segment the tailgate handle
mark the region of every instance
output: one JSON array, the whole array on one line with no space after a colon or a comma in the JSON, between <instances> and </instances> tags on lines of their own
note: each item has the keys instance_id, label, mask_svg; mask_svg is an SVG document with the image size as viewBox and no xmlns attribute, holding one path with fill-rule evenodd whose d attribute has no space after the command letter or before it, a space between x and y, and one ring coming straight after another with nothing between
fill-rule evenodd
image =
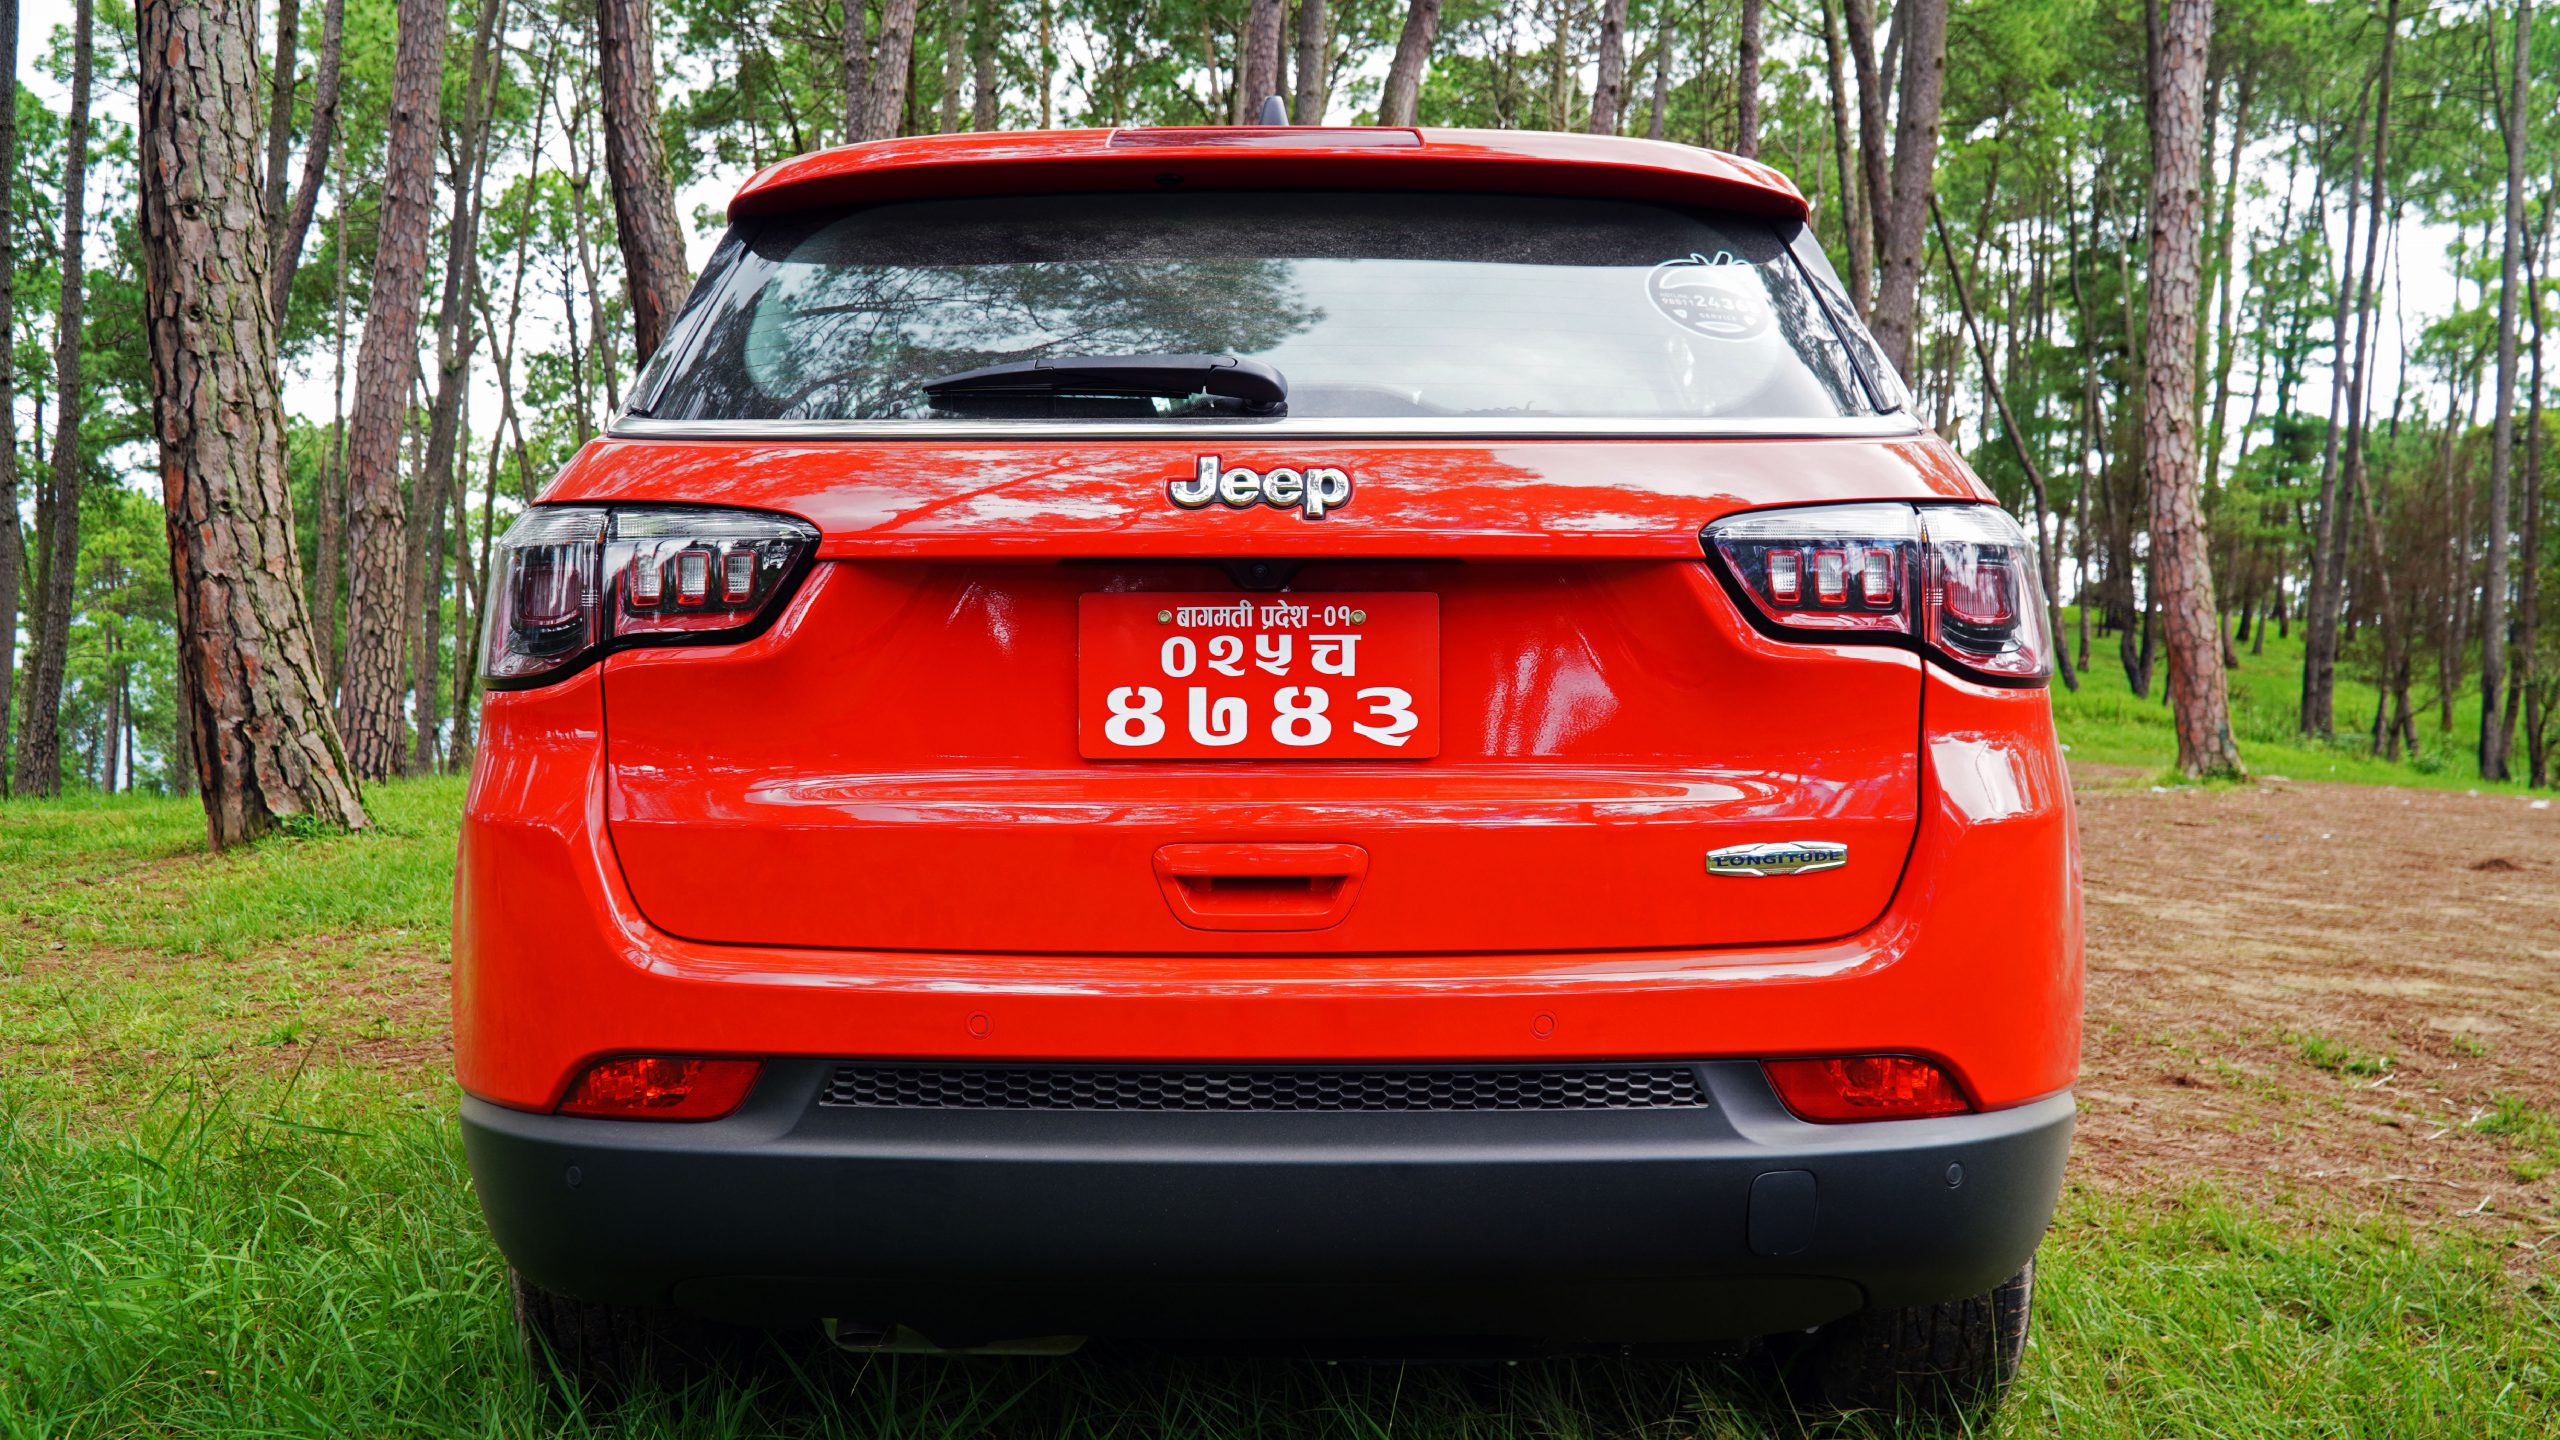
<instances>
[{"instance_id":1,"label":"tailgate handle","mask_svg":"<svg viewBox=\"0 0 2560 1440\"><path fill-rule=\"evenodd\" d=\"M1338 923L1350 912L1370 863L1365 849L1350 844L1225 842L1166 845L1154 853L1153 868L1176 919L1196 929L1291 931L1323 929Z\"/></svg>"}]
</instances>

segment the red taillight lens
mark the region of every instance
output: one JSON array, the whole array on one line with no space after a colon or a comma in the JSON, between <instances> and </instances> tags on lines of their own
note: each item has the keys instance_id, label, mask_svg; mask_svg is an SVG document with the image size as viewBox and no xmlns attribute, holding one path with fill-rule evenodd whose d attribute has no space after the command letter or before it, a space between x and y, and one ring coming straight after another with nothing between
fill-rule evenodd
<instances>
[{"instance_id":1,"label":"red taillight lens","mask_svg":"<svg viewBox=\"0 0 2560 1440\"><path fill-rule=\"evenodd\" d=\"M2009 683L2042 681L2049 672L2051 642L2043 603L2022 531L2004 512L1987 505L1921 506L1869 503L1794 507L1731 516L1706 528L1705 546L1763 629L1788 636L1914 645L1974 676Z\"/></svg>"},{"instance_id":2,"label":"red taillight lens","mask_svg":"<svg viewBox=\"0 0 2560 1440\"><path fill-rule=\"evenodd\" d=\"M483 641L483 677L492 688L519 688L557 680L606 650L623 646L732 642L747 638L767 624L816 551L817 532L805 522L788 516L704 507L615 507L557 506L530 509L499 542L488 627Z\"/></svg>"},{"instance_id":3,"label":"red taillight lens","mask_svg":"<svg viewBox=\"0 0 2560 1440\"><path fill-rule=\"evenodd\" d=\"M1927 1060L1895 1055L1769 1061L1763 1066L1786 1108L1802 1119L1824 1123L1938 1116L1968 1112L1973 1108L1953 1079L1941 1066Z\"/></svg>"},{"instance_id":4,"label":"red taillight lens","mask_svg":"<svg viewBox=\"0 0 2560 1440\"><path fill-rule=\"evenodd\" d=\"M1778 627L1814 632L1895 635L1910 633L1907 602L1895 578L1907 572L1907 559L1917 553L1920 536L1912 506L1883 504L1804 507L1734 516L1708 527L1707 544L1762 617Z\"/></svg>"},{"instance_id":5,"label":"red taillight lens","mask_svg":"<svg viewBox=\"0 0 2560 1440\"><path fill-rule=\"evenodd\" d=\"M599 1062L582 1073L558 1108L561 1114L602 1118L677 1120L710 1120L729 1114L743 1100L759 1073L759 1061L664 1057L625 1057Z\"/></svg>"}]
</instances>

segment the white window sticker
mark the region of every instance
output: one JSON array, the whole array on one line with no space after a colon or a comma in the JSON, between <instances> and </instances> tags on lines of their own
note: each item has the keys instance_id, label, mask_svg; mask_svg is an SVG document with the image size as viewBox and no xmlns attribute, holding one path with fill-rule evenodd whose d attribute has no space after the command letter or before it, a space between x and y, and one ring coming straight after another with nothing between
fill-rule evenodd
<instances>
[{"instance_id":1,"label":"white window sticker","mask_svg":"<svg viewBox=\"0 0 2560 1440\"><path fill-rule=\"evenodd\" d=\"M1697 335L1725 341L1749 341L1766 333L1772 323L1764 283L1755 268L1720 250L1712 257L1696 253L1657 265L1648 275L1648 289L1653 306L1666 318Z\"/></svg>"}]
</instances>

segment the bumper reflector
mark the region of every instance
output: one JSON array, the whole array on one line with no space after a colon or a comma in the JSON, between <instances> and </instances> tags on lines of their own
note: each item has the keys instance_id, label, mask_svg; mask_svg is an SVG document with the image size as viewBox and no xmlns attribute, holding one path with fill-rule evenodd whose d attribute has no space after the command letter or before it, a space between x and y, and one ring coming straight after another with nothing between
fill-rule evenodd
<instances>
[{"instance_id":1,"label":"bumper reflector","mask_svg":"<svg viewBox=\"0 0 2560 1440\"><path fill-rule=\"evenodd\" d=\"M624 1057L595 1063L580 1076L558 1109L561 1114L601 1118L669 1120L707 1120L722 1117L736 1108L752 1086L760 1069L759 1061L663 1057Z\"/></svg>"},{"instance_id":2,"label":"bumper reflector","mask_svg":"<svg viewBox=\"0 0 2560 1440\"><path fill-rule=\"evenodd\" d=\"M1950 1075L1935 1062L1908 1056L1878 1055L1768 1061L1764 1067L1783 1104L1801 1119L1825 1123L1940 1116L1969 1112L1973 1107Z\"/></svg>"}]
</instances>

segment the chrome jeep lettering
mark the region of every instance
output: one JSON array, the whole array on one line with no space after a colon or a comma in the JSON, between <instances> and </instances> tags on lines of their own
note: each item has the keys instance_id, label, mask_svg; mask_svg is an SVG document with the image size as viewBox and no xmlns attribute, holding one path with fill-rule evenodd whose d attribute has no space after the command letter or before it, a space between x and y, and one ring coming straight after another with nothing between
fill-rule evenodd
<instances>
[{"instance_id":1,"label":"chrome jeep lettering","mask_svg":"<svg viewBox=\"0 0 2560 1440\"><path fill-rule=\"evenodd\" d=\"M1275 509L1298 509L1305 519L1318 520L1349 503L1355 486L1347 470L1331 467L1279 467L1263 472L1248 466L1225 467L1217 455L1201 455L1193 473L1170 480L1166 492L1174 504L1185 509L1201 509L1214 502L1239 510L1263 504Z\"/></svg>"}]
</instances>

